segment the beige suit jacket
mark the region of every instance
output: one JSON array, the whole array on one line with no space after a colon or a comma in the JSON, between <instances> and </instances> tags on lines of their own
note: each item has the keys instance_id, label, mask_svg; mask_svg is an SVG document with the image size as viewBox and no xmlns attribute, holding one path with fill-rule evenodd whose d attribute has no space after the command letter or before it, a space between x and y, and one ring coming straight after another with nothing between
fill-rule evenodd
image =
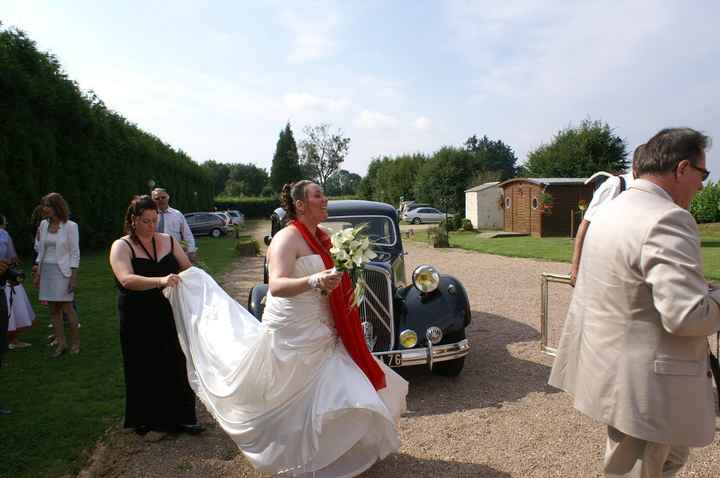
<instances>
[{"instance_id":1,"label":"beige suit jacket","mask_svg":"<svg viewBox=\"0 0 720 478\"><path fill-rule=\"evenodd\" d=\"M599 210L589 228L584 244L579 274L550 378L549 383L574 395L575 408L601 422L612 426L629 435L654 442L690 446L705 446L713 440L715 425L715 408L708 362L707 336L720 329L720 291L709 291L703 274L697 225L688 211L677 206L663 189L646 180L638 180L623 194Z\"/></svg>"}]
</instances>

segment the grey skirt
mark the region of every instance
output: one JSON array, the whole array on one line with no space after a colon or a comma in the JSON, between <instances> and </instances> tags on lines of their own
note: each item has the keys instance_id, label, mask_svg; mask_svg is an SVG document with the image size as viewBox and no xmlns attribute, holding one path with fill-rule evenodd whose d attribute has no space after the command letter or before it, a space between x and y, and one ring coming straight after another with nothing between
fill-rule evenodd
<instances>
[{"instance_id":1,"label":"grey skirt","mask_svg":"<svg viewBox=\"0 0 720 478\"><path fill-rule=\"evenodd\" d=\"M68 292L70 278L63 275L58 265L50 263L42 263L41 270L39 292L39 300L51 302L70 302L74 301L74 292Z\"/></svg>"}]
</instances>

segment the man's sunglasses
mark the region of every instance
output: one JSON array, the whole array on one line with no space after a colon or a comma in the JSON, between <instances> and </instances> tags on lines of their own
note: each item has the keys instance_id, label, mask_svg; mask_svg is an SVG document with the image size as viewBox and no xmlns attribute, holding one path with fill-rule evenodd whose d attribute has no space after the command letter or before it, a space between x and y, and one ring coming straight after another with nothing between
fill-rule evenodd
<instances>
[{"instance_id":1,"label":"man's sunglasses","mask_svg":"<svg viewBox=\"0 0 720 478\"><path fill-rule=\"evenodd\" d=\"M689 162L689 165L694 169L702 173L702 181L704 181L709 177L710 173L710 171L704 168L701 168Z\"/></svg>"}]
</instances>

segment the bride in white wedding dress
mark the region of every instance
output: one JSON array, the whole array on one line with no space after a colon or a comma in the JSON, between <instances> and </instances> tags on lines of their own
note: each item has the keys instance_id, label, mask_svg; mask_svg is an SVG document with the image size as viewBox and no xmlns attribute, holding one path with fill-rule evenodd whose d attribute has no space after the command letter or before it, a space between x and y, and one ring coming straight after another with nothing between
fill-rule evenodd
<instances>
[{"instance_id":1,"label":"bride in white wedding dress","mask_svg":"<svg viewBox=\"0 0 720 478\"><path fill-rule=\"evenodd\" d=\"M217 421L259 471L278 476L332 478L356 476L400 447L397 424L404 410L408 383L397 374L373 358L362 340L362 350L351 339L362 336L359 321L346 321L350 314L339 314L337 298L350 279L327 268L328 253L319 248L325 238L317 225L327 217L327 200L319 186L311 182L302 181L283 189L284 202L290 216L298 219L274 237L268 252L269 270L269 289L262 324L230 297L203 270L191 268L181 273L180 285L165 290L173 309L181 345L186 355L190 385Z\"/></svg>"}]
</instances>

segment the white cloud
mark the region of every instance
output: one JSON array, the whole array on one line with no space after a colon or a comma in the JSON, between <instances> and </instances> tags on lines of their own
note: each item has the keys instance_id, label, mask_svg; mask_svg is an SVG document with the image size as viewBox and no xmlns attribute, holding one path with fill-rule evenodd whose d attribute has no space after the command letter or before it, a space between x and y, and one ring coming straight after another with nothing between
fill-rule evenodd
<instances>
[{"instance_id":1,"label":"white cloud","mask_svg":"<svg viewBox=\"0 0 720 478\"><path fill-rule=\"evenodd\" d=\"M345 99L341 98L326 98L320 97L304 92L295 92L284 95L284 102L286 107L292 112L301 112L309 110L318 110L333 113L341 112L349 106L349 102Z\"/></svg>"},{"instance_id":2,"label":"white cloud","mask_svg":"<svg viewBox=\"0 0 720 478\"><path fill-rule=\"evenodd\" d=\"M339 13L330 5L318 5L316 9L311 7L302 9L291 7L283 8L277 13L276 22L286 29L290 37L288 60L293 63L302 63L327 59L334 56L339 49L337 37L341 21Z\"/></svg>"},{"instance_id":3,"label":"white cloud","mask_svg":"<svg viewBox=\"0 0 720 478\"><path fill-rule=\"evenodd\" d=\"M372 129L377 128L396 128L400 123L398 119L390 115L385 114L364 109L361 112L357 120L358 124L366 128Z\"/></svg>"},{"instance_id":4,"label":"white cloud","mask_svg":"<svg viewBox=\"0 0 720 478\"><path fill-rule=\"evenodd\" d=\"M607 121L633 148L663 126L682 124L708 129L715 120L712 113L690 115L688 106L709 111L707 99L716 97L713 87L694 71L702 71L719 52L714 23L699 20L698 14L708 18L718 15L718 4L706 4L703 13L666 0L653 0L553 3L523 0L517 2L491 3L454 2L448 6L447 14L449 31L453 32L456 49L465 60L471 85L468 104L471 108L495 113L478 119L474 127L509 142L523 161L527 152L543 142L550 141L554 133L572 123L576 125L586 117Z\"/></svg>"},{"instance_id":5,"label":"white cloud","mask_svg":"<svg viewBox=\"0 0 720 478\"><path fill-rule=\"evenodd\" d=\"M419 129L417 130L425 131L431 128L432 124L431 120L428 118L424 116L420 116L415 119L414 124L415 128Z\"/></svg>"}]
</instances>

